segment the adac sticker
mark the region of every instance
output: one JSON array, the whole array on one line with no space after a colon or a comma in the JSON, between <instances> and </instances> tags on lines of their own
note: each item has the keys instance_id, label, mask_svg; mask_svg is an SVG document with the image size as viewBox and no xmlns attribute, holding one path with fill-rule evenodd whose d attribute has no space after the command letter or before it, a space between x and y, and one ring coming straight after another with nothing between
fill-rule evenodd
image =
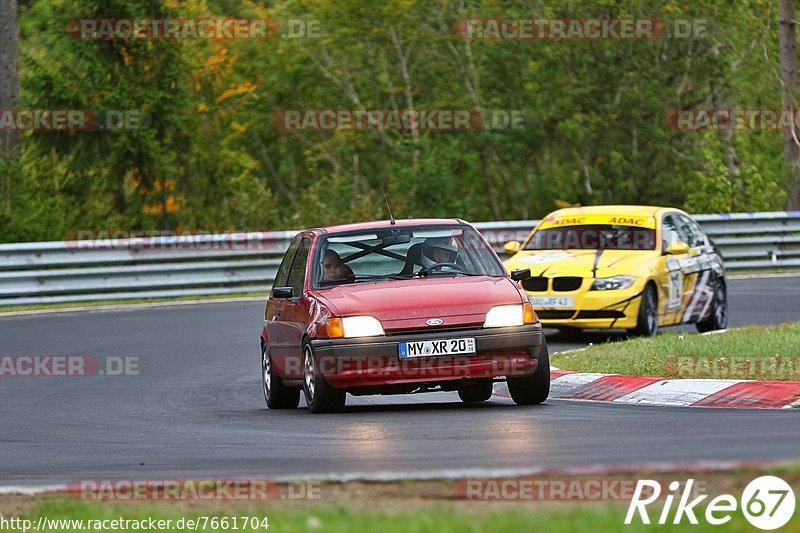
<instances>
[{"instance_id":1,"label":"adac sticker","mask_svg":"<svg viewBox=\"0 0 800 533\"><path fill-rule=\"evenodd\" d=\"M656 226L655 217L634 215L601 215L593 214L591 215L570 215L550 216L544 219L540 224L538 229L543 229L567 226L594 225L619 225L654 229Z\"/></svg>"}]
</instances>

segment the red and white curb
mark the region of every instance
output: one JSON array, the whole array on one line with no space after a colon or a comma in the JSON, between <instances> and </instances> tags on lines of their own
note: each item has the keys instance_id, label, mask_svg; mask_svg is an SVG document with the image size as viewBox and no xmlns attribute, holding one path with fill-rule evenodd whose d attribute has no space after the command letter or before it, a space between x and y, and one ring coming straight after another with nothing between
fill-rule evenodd
<instances>
[{"instance_id":1,"label":"red and white curb","mask_svg":"<svg viewBox=\"0 0 800 533\"><path fill-rule=\"evenodd\" d=\"M551 369L551 398L610 402L620 404L739 408L783 408L800 407L800 381L769 381L702 379L665 379L656 377L574 372L560 369ZM504 391L497 391L500 396L508 396Z\"/></svg>"}]
</instances>

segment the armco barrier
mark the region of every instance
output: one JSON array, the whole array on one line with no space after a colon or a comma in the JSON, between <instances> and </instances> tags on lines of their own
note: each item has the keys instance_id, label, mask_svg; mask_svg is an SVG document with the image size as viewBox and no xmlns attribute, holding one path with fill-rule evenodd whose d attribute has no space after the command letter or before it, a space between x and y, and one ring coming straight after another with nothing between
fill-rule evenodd
<instances>
[{"instance_id":1,"label":"armco barrier","mask_svg":"<svg viewBox=\"0 0 800 533\"><path fill-rule=\"evenodd\" d=\"M283 231L109 240L0 244L0 306L124 299L215 295L268 290L284 252L295 232ZM800 212L771 212L710 215L695 215L696 219L721 250L727 270L763 270L800 267ZM504 243L511 240L522 240L539 221L487 222L474 224L500 252Z\"/></svg>"}]
</instances>

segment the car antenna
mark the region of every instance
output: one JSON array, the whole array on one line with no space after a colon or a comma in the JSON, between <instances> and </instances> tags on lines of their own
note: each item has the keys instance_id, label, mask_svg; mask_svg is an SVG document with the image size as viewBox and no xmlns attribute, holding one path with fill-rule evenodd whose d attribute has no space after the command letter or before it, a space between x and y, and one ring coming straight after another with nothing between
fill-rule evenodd
<instances>
[{"instance_id":1,"label":"car antenna","mask_svg":"<svg viewBox=\"0 0 800 533\"><path fill-rule=\"evenodd\" d=\"M395 226L396 222L392 213L388 199L386 195L383 187L381 183L380 185L380 189L381 191L386 204L390 219L390 224Z\"/></svg>"}]
</instances>

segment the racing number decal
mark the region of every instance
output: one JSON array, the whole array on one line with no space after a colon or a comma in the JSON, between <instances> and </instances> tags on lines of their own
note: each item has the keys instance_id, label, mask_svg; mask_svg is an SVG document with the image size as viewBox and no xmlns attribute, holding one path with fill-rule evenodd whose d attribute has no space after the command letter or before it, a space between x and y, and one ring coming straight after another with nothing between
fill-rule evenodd
<instances>
[{"instance_id":1,"label":"racing number decal","mask_svg":"<svg viewBox=\"0 0 800 533\"><path fill-rule=\"evenodd\" d=\"M668 298L668 308L672 309L680 306L682 302L683 287L682 270L675 270L670 272L669 273Z\"/></svg>"},{"instance_id":2,"label":"racing number decal","mask_svg":"<svg viewBox=\"0 0 800 533\"><path fill-rule=\"evenodd\" d=\"M683 300L683 270L681 267L681 263L676 259L672 258L667 261L668 278L667 281L667 309L675 309L676 307L680 307Z\"/></svg>"}]
</instances>

